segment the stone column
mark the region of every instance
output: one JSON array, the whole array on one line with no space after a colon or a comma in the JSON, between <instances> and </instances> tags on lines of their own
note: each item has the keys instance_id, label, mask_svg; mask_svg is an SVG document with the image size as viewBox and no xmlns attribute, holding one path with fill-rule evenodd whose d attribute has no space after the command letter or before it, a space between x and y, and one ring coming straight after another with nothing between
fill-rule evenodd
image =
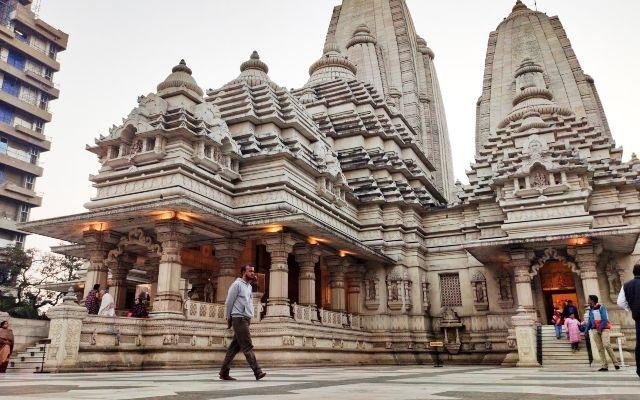
<instances>
[{"instance_id":1,"label":"stone column","mask_svg":"<svg viewBox=\"0 0 640 400\"><path fill-rule=\"evenodd\" d=\"M95 284L100 284L101 289L106 289L108 277L108 268L105 262L108 252L115 247L118 242L118 236L109 231L97 231L92 229L83 233L83 241L89 260L89 266L85 278L84 299L92 289Z\"/></svg>"},{"instance_id":2,"label":"stone column","mask_svg":"<svg viewBox=\"0 0 640 400\"><path fill-rule=\"evenodd\" d=\"M182 298L180 290L181 266L181 250L191 230L191 226L183 221L173 220L164 222L158 223L155 229L158 240L161 244L162 249L162 253L159 265L157 291L151 316L154 318L184 318L184 314L182 308Z\"/></svg>"},{"instance_id":3,"label":"stone column","mask_svg":"<svg viewBox=\"0 0 640 400\"><path fill-rule=\"evenodd\" d=\"M588 307L588 299L589 295L598 295L599 301L603 301L602 298L596 269L598 252L596 246L589 245L570 247L567 250L569 255L573 256L580 271L580 276L582 283L586 307ZM593 360L595 364L601 362L599 354L593 336L595 333L594 329L589 331Z\"/></svg>"},{"instance_id":4,"label":"stone column","mask_svg":"<svg viewBox=\"0 0 640 400\"><path fill-rule=\"evenodd\" d=\"M330 256L326 258L326 262L329 268L330 276L330 283L329 283L331 294L331 307L333 311L338 311L342 312L346 311L345 284L345 275L347 263L346 258L337 256Z\"/></svg>"},{"instance_id":5,"label":"stone column","mask_svg":"<svg viewBox=\"0 0 640 400\"><path fill-rule=\"evenodd\" d=\"M114 298L116 310L124 310L126 305L127 282L126 282L129 271L131 270L136 260L136 256L126 255L121 255L118 260L111 265L107 262L108 267L111 272L112 284L110 292Z\"/></svg>"},{"instance_id":6,"label":"stone column","mask_svg":"<svg viewBox=\"0 0 640 400\"><path fill-rule=\"evenodd\" d=\"M516 311L516 315L512 316L511 321L514 328L517 343L518 353L518 361L517 366L522 367L536 367L540 365L537 361L536 314L533 302L533 295L531 287L530 258L526 250L517 250L510 254L511 265L514 271L518 301L519 306Z\"/></svg>"},{"instance_id":7,"label":"stone column","mask_svg":"<svg viewBox=\"0 0 640 400\"><path fill-rule=\"evenodd\" d=\"M244 240L232 238L225 238L214 243L215 255L220 268L217 281L216 302L221 303L225 302L228 290L231 285L239 275L239 270L237 264L245 245Z\"/></svg>"},{"instance_id":8,"label":"stone column","mask_svg":"<svg viewBox=\"0 0 640 400\"><path fill-rule=\"evenodd\" d=\"M536 314L533 301L533 295L531 287L531 278L530 261L528 253L525 251L515 251L510 254L510 265L513 267L516 286L516 291L518 299L518 308L535 318Z\"/></svg>"},{"instance_id":9,"label":"stone column","mask_svg":"<svg viewBox=\"0 0 640 400\"><path fill-rule=\"evenodd\" d=\"M269 270L269 294L267 302L266 318L275 318L279 317L290 318L291 316L288 294L288 256L292 251L296 241L289 233L280 233L276 234L269 234L260 240L266 245L266 250L270 254L271 262Z\"/></svg>"},{"instance_id":10,"label":"stone column","mask_svg":"<svg viewBox=\"0 0 640 400\"><path fill-rule=\"evenodd\" d=\"M300 305L307 306L316 307L315 300L316 302L315 286L316 282L315 275L315 266L319 260L321 253L319 248L317 245L305 244L297 244L294 248L294 252L296 260L299 265L299 295L298 297Z\"/></svg>"},{"instance_id":11,"label":"stone column","mask_svg":"<svg viewBox=\"0 0 640 400\"><path fill-rule=\"evenodd\" d=\"M597 266L597 248L592 245L569 247L568 249L568 253L573 256L579 269L585 298L585 301L588 302L588 295L597 295L599 299L602 299L597 273L596 264Z\"/></svg>"},{"instance_id":12,"label":"stone column","mask_svg":"<svg viewBox=\"0 0 640 400\"><path fill-rule=\"evenodd\" d=\"M75 367L77 363L80 343L82 323L83 319L87 316L87 310L83 307L78 305L76 297L73 292L73 288L69 288L69 292L64 297L62 303L48 310L46 314L50 318L49 337L51 342L46 352L45 368L50 371L58 371Z\"/></svg>"},{"instance_id":13,"label":"stone column","mask_svg":"<svg viewBox=\"0 0 640 400\"><path fill-rule=\"evenodd\" d=\"M351 265L347 270L347 285L348 289L347 304L347 309L349 313L355 314L359 314L362 302L361 293L361 285L363 278L363 268L358 265Z\"/></svg>"}]
</instances>

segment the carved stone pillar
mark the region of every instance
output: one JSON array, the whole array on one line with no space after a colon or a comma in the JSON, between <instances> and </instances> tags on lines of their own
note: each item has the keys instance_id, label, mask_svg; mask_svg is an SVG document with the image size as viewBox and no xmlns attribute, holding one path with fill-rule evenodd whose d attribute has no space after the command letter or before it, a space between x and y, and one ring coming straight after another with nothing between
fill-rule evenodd
<instances>
[{"instance_id":1,"label":"carved stone pillar","mask_svg":"<svg viewBox=\"0 0 640 400\"><path fill-rule=\"evenodd\" d=\"M347 259L343 257L335 256L326 257L326 262L329 268L330 276L330 283L329 283L331 294L331 307L333 311L346 311L345 282L345 275L347 264Z\"/></svg>"},{"instance_id":2,"label":"carved stone pillar","mask_svg":"<svg viewBox=\"0 0 640 400\"><path fill-rule=\"evenodd\" d=\"M92 289L95 284L100 284L101 289L106 289L108 277L108 268L105 262L108 252L115 247L118 242L118 236L109 231L102 231L90 230L83 233L83 240L89 259L89 265L85 279L84 295L84 299Z\"/></svg>"},{"instance_id":3,"label":"carved stone pillar","mask_svg":"<svg viewBox=\"0 0 640 400\"><path fill-rule=\"evenodd\" d=\"M68 293L64 297L62 303L53 307L47 311L47 315L50 319L49 332L49 338L52 342L47 349L46 354L45 366L48 371L59 371L75 367L78 359L78 354L80 343L82 321L87 315L87 310L83 307L77 304L75 295L71 287Z\"/></svg>"},{"instance_id":4,"label":"carved stone pillar","mask_svg":"<svg viewBox=\"0 0 640 400\"><path fill-rule=\"evenodd\" d=\"M588 303L588 295L597 295L599 299L602 299L597 273L596 264L597 266L597 248L592 245L585 245L568 248L568 253L573 256L580 271L580 277L582 282L585 299Z\"/></svg>"},{"instance_id":5,"label":"carved stone pillar","mask_svg":"<svg viewBox=\"0 0 640 400\"><path fill-rule=\"evenodd\" d=\"M510 319L514 328L517 344L518 354L519 360L516 366L525 367L534 367L539 366L537 360L536 321L536 314L533 302L533 295L531 287L531 282L530 261L528 253L523 250L519 250L510 253L511 265L514 271L518 301L519 305L514 316Z\"/></svg>"},{"instance_id":6,"label":"carved stone pillar","mask_svg":"<svg viewBox=\"0 0 640 400\"><path fill-rule=\"evenodd\" d=\"M271 262L269 273L269 294L267 302L266 318L275 318L280 317L291 318L288 294L288 265L287 260L289 255L292 251L296 241L289 233L280 233L278 234L271 234L261 239L266 246L266 250L270 254Z\"/></svg>"},{"instance_id":7,"label":"carved stone pillar","mask_svg":"<svg viewBox=\"0 0 640 400\"><path fill-rule=\"evenodd\" d=\"M227 238L214 242L215 256L220 268L217 281L216 302L221 303L225 302L228 290L231 285L239 275L239 270L237 264L245 245L244 240L232 238Z\"/></svg>"},{"instance_id":8,"label":"carved stone pillar","mask_svg":"<svg viewBox=\"0 0 640 400\"><path fill-rule=\"evenodd\" d=\"M158 223L155 228L158 240L161 244L162 249L162 253L159 266L158 277L157 291L151 316L155 318L184 318L182 307L182 297L180 292L181 264L181 250L191 230L190 225L182 221L174 220Z\"/></svg>"},{"instance_id":9,"label":"carved stone pillar","mask_svg":"<svg viewBox=\"0 0 640 400\"><path fill-rule=\"evenodd\" d=\"M533 295L531 287L531 279L530 261L528 253L525 251L517 251L510 254L511 261L510 264L514 271L516 286L516 291L518 299L518 308L523 310L532 316L536 316L533 300Z\"/></svg>"},{"instance_id":10,"label":"carved stone pillar","mask_svg":"<svg viewBox=\"0 0 640 400\"><path fill-rule=\"evenodd\" d=\"M316 302L315 286L316 282L315 275L315 265L318 263L321 252L317 245L305 244L298 243L294 248L294 252L296 261L299 265L299 295L298 297L300 305L314 307L316 307L315 300Z\"/></svg>"},{"instance_id":11,"label":"carved stone pillar","mask_svg":"<svg viewBox=\"0 0 640 400\"><path fill-rule=\"evenodd\" d=\"M124 310L126 307L126 299L127 287L126 280L129 272L135 263L136 257L128 254L120 256L113 266L106 262L111 274L112 285L110 289L110 292L114 298L116 310Z\"/></svg>"},{"instance_id":12,"label":"carved stone pillar","mask_svg":"<svg viewBox=\"0 0 640 400\"><path fill-rule=\"evenodd\" d=\"M347 302L347 309L349 313L355 314L359 314L360 312L362 302L361 291L361 284L363 280L363 268L358 265L353 265L347 268L347 285L348 289Z\"/></svg>"}]
</instances>

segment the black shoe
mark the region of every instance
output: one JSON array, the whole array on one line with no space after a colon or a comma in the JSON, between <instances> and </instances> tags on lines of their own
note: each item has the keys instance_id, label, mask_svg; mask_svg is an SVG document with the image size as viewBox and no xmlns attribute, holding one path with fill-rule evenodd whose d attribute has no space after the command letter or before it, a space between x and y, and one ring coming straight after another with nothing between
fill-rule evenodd
<instances>
[{"instance_id":1,"label":"black shoe","mask_svg":"<svg viewBox=\"0 0 640 400\"><path fill-rule=\"evenodd\" d=\"M608 371L608 368L602 367L604 368L601 368L597 371L600 372L604 372Z\"/></svg>"},{"instance_id":2,"label":"black shoe","mask_svg":"<svg viewBox=\"0 0 640 400\"><path fill-rule=\"evenodd\" d=\"M223 372L219 373L219 379L229 381L235 381L236 379L230 376L229 373L230 372L222 373Z\"/></svg>"},{"instance_id":3,"label":"black shoe","mask_svg":"<svg viewBox=\"0 0 640 400\"><path fill-rule=\"evenodd\" d=\"M265 377L267 373L263 371L261 371L255 374L255 378L256 380L260 380Z\"/></svg>"},{"instance_id":4,"label":"black shoe","mask_svg":"<svg viewBox=\"0 0 640 400\"><path fill-rule=\"evenodd\" d=\"M620 366L618 365L613 366L615 367L615 370L619 370L620 368Z\"/></svg>"}]
</instances>

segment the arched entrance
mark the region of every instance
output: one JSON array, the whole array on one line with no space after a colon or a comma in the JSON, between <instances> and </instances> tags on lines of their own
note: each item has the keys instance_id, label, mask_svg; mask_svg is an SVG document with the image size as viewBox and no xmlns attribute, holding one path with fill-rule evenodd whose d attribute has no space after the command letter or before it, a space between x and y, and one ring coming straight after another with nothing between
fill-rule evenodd
<instances>
[{"instance_id":1,"label":"arched entrance","mask_svg":"<svg viewBox=\"0 0 640 400\"><path fill-rule=\"evenodd\" d=\"M578 283L577 277L565 261L557 260L548 260L539 271L540 284L544 300L546 321L547 323L551 323L554 308L558 308L562 310L567 301L571 301L580 311L582 305L581 298L578 293ZM575 317L579 318L582 316L578 315Z\"/></svg>"}]
</instances>

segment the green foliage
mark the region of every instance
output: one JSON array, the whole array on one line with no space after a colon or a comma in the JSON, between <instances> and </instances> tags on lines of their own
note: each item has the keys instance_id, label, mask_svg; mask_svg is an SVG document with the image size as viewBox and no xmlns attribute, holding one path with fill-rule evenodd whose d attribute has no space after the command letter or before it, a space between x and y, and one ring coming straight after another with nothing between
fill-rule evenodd
<instances>
[{"instance_id":1,"label":"green foliage","mask_svg":"<svg viewBox=\"0 0 640 400\"><path fill-rule=\"evenodd\" d=\"M48 283L54 283L79 279L77 273L82 264L81 260L74 257L51 254L41 254L32 249L24 250L18 247L8 247L1 250L0 257L0 277L4 278L2 285L2 292L0 296L0 310L5 311L14 317L27 318L40 318L40 309L45 306L55 305L62 297L63 293L43 289L42 286Z\"/></svg>"}]
</instances>

